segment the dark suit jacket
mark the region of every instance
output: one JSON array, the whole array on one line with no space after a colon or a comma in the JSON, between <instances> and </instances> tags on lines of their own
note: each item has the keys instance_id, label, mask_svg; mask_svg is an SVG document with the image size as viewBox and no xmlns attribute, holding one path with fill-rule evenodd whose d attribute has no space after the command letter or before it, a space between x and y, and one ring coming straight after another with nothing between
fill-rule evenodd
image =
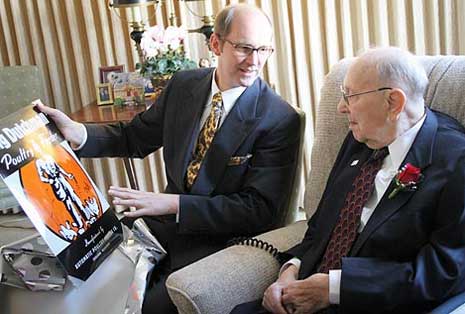
<instances>
[{"instance_id":1,"label":"dark suit jacket","mask_svg":"<svg viewBox=\"0 0 465 314\"><path fill-rule=\"evenodd\" d=\"M408 163L421 168L424 178L417 191L399 192L392 200L387 197L394 187L392 182L365 227L356 240L348 257L342 259L341 295L339 313L420 313L434 307L447 298L465 290L465 137L463 128L454 120L446 115L428 110L426 119L403 163ZM306 278L315 272L323 255L346 195L363 162L369 157L372 151L363 144L356 142L350 132L341 149L331 173L317 211L308 223L309 227L302 243L287 252L302 259L299 277ZM354 159L360 160L357 166L349 167Z\"/></svg>"},{"instance_id":2,"label":"dark suit jacket","mask_svg":"<svg viewBox=\"0 0 465 314\"><path fill-rule=\"evenodd\" d=\"M296 164L300 133L300 120L294 109L278 96L260 78L245 90L231 110L217 133L206 155L191 191L185 189L185 175L200 128L199 122L210 91L213 69L202 69L177 73L168 84L163 93L152 107L129 123L109 126L87 126L89 138L79 155L87 157L116 156L144 157L162 146L168 183L166 193L181 194L179 224L174 223L174 216L161 222L155 219L147 219L148 224L162 243L166 244L174 268L183 266L224 247L228 239L236 235L254 235L270 229L280 220L280 211L288 198ZM228 165L231 157L251 154L251 158L238 165Z\"/></svg>"}]
</instances>

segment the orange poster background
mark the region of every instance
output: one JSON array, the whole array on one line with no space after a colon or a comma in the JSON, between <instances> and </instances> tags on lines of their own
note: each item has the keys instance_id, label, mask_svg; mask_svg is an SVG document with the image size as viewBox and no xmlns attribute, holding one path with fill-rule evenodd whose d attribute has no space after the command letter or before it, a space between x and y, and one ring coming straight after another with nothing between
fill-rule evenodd
<instances>
[{"instance_id":1,"label":"orange poster background","mask_svg":"<svg viewBox=\"0 0 465 314\"><path fill-rule=\"evenodd\" d=\"M67 220L70 224L74 221L71 214L63 203L57 199L50 184L41 181L35 164L36 158L20 169L20 177L25 194L37 211L45 224L58 236L67 241L60 233L60 225L66 225ZM66 179L70 184L83 203L85 200L94 198L98 206L99 212L96 219L102 215L102 206L95 190L83 170L72 156L60 145L56 145L51 152L47 152L66 172L73 175L75 179ZM86 230L91 226L87 224L84 224ZM72 227L76 232L78 228ZM85 221L85 215L82 220Z\"/></svg>"}]
</instances>

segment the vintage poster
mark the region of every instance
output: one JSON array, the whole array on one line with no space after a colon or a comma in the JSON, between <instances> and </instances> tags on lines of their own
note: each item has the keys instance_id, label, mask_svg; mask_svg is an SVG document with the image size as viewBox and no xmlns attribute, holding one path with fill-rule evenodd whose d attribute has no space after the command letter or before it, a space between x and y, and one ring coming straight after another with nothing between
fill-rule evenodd
<instances>
[{"instance_id":1,"label":"vintage poster","mask_svg":"<svg viewBox=\"0 0 465 314\"><path fill-rule=\"evenodd\" d=\"M63 265L69 275L85 281L122 240L122 227L109 205L82 166L67 142L62 136L51 119L30 105L0 120L0 175L47 244Z\"/></svg>"}]
</instances>

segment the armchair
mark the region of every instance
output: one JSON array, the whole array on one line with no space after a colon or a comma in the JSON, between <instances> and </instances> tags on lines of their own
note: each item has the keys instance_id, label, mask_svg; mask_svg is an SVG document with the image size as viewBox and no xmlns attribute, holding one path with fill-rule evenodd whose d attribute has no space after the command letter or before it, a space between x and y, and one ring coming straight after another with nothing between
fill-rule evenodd
<instances>
[{"instance_id":1,"label":"armchair","mask_svg":"<svg viewBox=\"0 0 465 314\"><path fill-rule=\"evenodd\" d=\"M44 99L44 89L38 66L34 66L28 65L26 66L22 66L0 67L0 96L2 103L2 117L4 117L11 113L28 104L33 100L39 98ZM5 213L11 210L16 213L19 209L19 205L4 183L0 179L0 213Z\"/></svg>"},{"instance_id":2,"label":"armchair","mask_svg":"<svg viewBox=\"0 0 465 314\"><path fill-rule=\"evenodd\" d=\"M216 253L171 274L166 283L170 296L181 314L204 314L229 313L235 305L261 297L264 291L277 277L280 266L269 253L257 248L246 246L233 246ZM327 76L321 91L321 99L317 109L315 140L312 152L310 176L306 186L304 202L307 218L311 216L319 201L326 183L331 168L343 139L348 130L345 117L336 113L336 106L340 98L339 86L352 59L344 59L335 65ZM465 57L457 56L420 56L419 59L426 69L430 82L425 95L426 104L432 108L437 109L454 117L463 124L465 124ZM306 229L306 221L301 221L264 234L257 237L271 243L280 250L285 250L297 244L302 238ZM465 302L463 297L446 312L442 311L436 313L448 313Z\"/></svg>"}]
</instances>

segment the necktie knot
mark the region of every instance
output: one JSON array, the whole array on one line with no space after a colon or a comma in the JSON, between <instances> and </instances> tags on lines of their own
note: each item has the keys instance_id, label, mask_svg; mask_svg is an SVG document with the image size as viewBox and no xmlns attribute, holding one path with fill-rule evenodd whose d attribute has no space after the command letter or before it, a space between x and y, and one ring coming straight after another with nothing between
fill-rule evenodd
<instances>
[{"instance_id":1,"label":"necktie knot","mask_svg":"<svg viewBox=\"0 0 465 314\"><path fill-rule=\"evenodd\" d=\"M387 147L383 147L383 148L376 150L373 151L371 158L374 161L379 160L383 160L388 154L389 156L389 151Z\"/></svg>"},{"instance_id":2,"label":"necktie knot","mask_svg":"<svg viewBox=\"0 0 465 314\"><path fill-rule=\"evenodd\" d=\"M221 92L218 92L214 94L212 98L212 106L221 106L222 102L222 97Z\"/></svg>"},{"instance_id":3,"label":"necktie knot","mask_svg":"<svg viewBox=\"0 0 465 314\"><path fill-rule=\"evenodd\" d=\"M214 94L212 98L212 109L211 109L215 116L215 120L219 120L221 117L223 108L223 104L221 92L218 92Z\"/></svg>"}]
</instances>

